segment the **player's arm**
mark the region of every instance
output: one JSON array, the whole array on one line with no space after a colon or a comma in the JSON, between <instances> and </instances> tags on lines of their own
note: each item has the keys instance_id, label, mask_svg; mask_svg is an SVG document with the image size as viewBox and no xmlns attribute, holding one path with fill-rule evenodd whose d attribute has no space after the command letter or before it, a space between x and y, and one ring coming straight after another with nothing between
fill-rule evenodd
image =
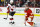
<instances>
[{"instance_id":1,"label":"player's arm","mask_svg":"<svg viewBox=\"0 0 40 27\"><path fill-rule=\"evenodd\" d=\"M9 13L9 5L7 8L7 13Z\"/></svg>"},{"instance_id":2,"label":"player's arm","mask_svg":"<svg viewBox=\"0 0 40 27\"><path fill-rule=\"evenodd\" d=\"M8 4L7 7L7 13L9 13L10 9L9 11L9 7L12 5Z\"/></svg>"}]
</instances>

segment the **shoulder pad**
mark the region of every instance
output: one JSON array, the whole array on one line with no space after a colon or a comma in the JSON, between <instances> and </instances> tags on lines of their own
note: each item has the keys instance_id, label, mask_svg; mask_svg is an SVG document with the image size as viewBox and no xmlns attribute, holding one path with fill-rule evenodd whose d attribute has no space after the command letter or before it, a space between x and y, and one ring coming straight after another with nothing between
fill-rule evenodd
<instances>
[{"instance_id":1,"label":"shoulder pad","mask_svg":"<svg viewBox=\"0 0 40 27\"><path fill-rule=\"evenodd\" d=\"M11 6L9 3L8 6Z\"/></svg>"}]
</instances>

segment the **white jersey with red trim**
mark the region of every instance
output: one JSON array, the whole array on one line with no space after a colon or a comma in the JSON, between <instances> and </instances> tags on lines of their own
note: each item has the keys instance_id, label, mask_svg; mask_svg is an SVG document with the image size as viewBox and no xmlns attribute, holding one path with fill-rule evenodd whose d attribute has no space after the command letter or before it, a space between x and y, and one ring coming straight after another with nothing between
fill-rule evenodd
<instances>
[{"instance_id":1,"label":"white jersey with red trim","mask_svg":"<svg viewBox=\"0 0 40 27\"><path fill-rule=\"evenodd\" d=\"M16 9L14 5L8 4L7 9L9 7L10 12L15 12L16 10L14 9Z\"/></svg>"}]
</instances>

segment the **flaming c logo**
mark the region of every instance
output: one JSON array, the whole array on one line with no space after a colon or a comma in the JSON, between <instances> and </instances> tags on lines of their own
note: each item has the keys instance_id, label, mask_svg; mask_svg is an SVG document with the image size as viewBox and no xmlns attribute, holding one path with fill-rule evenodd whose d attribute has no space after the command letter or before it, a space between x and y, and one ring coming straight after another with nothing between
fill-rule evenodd
<instances>
[{"instance_id":1,"label":"flaming c logo","mask_svg":"<svg viewBox=\"0 0 40 27\"><path fill-rule=\"evenodd\" d=\"M0 9L0 13L2 11L1 7Z\"/></svg>"}]
</instances>

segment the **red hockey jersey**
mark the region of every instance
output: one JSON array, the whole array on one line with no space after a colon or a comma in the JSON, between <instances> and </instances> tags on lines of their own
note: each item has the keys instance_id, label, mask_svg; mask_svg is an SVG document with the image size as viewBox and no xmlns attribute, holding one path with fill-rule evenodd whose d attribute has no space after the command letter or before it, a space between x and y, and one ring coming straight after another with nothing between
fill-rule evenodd
<instances>
[{"instance_id":1,"label":"red hockey jersey","mask_svg":"<svg viewBox=\"0 0 40 27\"><path fill-rule=\"evenodd\" d=\"M26 8L24 11L26 14L25 13L25 18L28 18L26 19L27 21L29 16L30 17L32 22L34 15L30 9L29 8L26 12Z\"/></svg>"},{"instance_id":2,"label":"red hockey jersey","mask_svg":"<svg viewBox=\"0 0 40 27\"><path fill-rule=\"evenodd\" d=\"M26 13L25 16L27 19L29 16L31 12L32 14L32 12L29 8L26 12L26 8L24 11Z\"/></svg>"}]
</instances>

